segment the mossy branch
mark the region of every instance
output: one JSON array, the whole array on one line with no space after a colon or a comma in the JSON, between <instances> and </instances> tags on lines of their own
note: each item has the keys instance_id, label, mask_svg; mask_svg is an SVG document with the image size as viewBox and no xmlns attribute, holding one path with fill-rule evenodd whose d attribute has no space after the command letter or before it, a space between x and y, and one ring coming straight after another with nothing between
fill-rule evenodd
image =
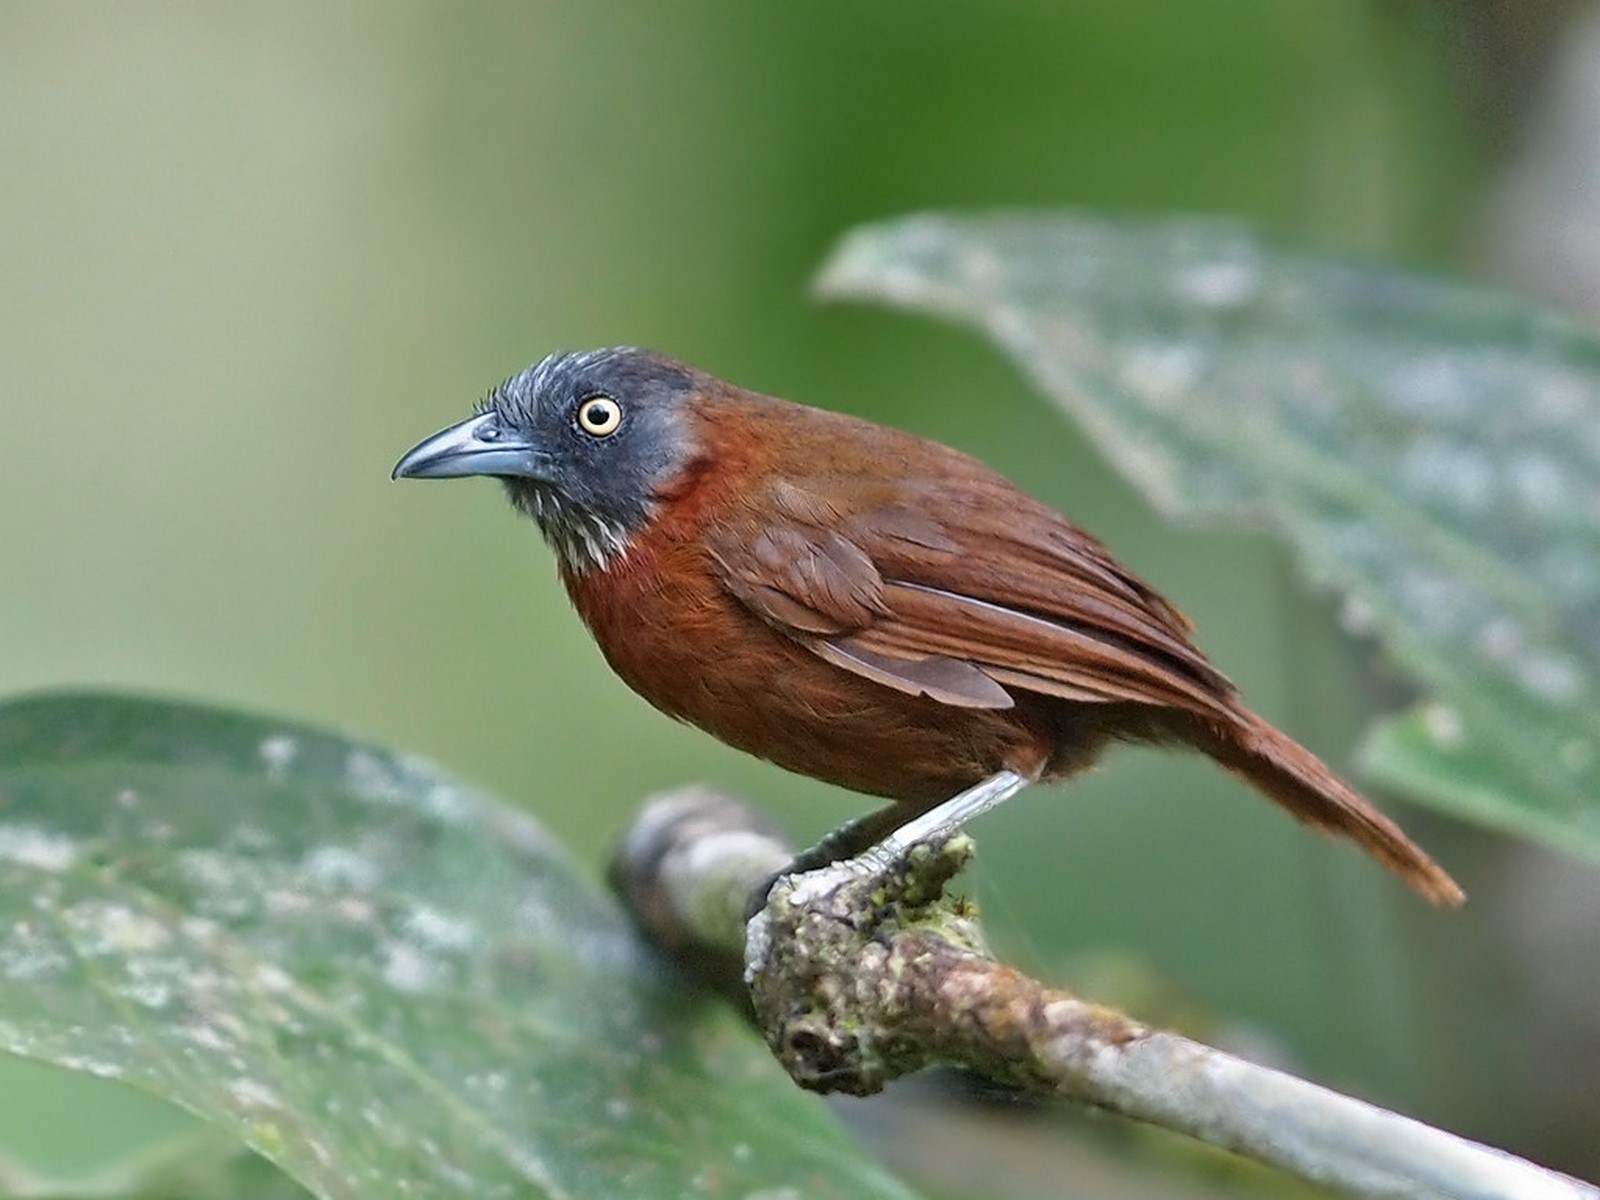
<instances>
[{"instance_id":1,"label":"mossy branch","mask_svg":"<svg viewBox=\"0 0 1600 1200\"><path fill-rule=\"evenodd\" d=\"M1039 982L991 958L970 904L945 896L944 887L970 859L973 847L966 837L920 846L880 877L834 870L777 879L747 927L744 917L752 895L788 863L793 851L761 816L731 797L695 788L647 803L612 864L613 881L649 937L722 990L740 991L740 974L755 1020L778 1058L796 1081L810 1090L870 1094L901 1075L933 1065L958 1066L1036 1094L1064 1096L1199 1139L1354 1196L1476 1200L1600 1200L1600 1189L1499 1151L1168 1032Z\"/></svg>"}]
</instances>

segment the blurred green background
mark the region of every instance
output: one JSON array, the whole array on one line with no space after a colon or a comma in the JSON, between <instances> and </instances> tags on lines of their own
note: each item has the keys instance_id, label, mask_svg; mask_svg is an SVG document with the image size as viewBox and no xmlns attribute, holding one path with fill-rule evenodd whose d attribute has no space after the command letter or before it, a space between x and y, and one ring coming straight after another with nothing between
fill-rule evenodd
<instances>
[{"instance_id":1,"label":"blurred green background","mask_svg":"<svg viewBox=\"0 0 1600 1200\"><path fill-rule=\"evenodd\" d=\"M1303 593L1278 547L1248 533L1166 528L994 353L966 334L897 316L810 304L807 278L835 237L854 223L918 209L1027 205L1243 213L1290 242L1471 271L1484 197L1539 62L1534 27L1493 30L1457 4L1193 0L1183 3L781 3L85 5L0 4L0 353L6 418L0 456L0 690L100 683L198 697L319 721L424 753L528 807L596 866L644 793L703 778L767 801L803 840L863 807L863 801L742 757L656 715L611 676L565 602L545 548L491 485L391 485L389 468L415 440L464 414L489 386L553 349L636 342L668 351L747 386L900 424L976 452L1099 534L1197 619L1205 645L1267 715L1339 762L1374 708L1406 694L1375 654L1338 634L1332 600ZM1069 792L1038 790L981 823L982 897L1010 955L1056 977L1155 978L1152 1018L1180 1008L1327 1081L1578 1171L1600 1169L1595 1113L1547 1112L1552 1080L1521 1057L1536 1009L1497 897L1537 853L1392 805L1475 895L1462 916L1430 913L1357 855L1309 836L1203 762L1129 751ZM36 1068L0 1063L0 1150L46 1165L85 1166L174 1124L151 1103ZM1485 67L1498 36L1519 70Z\"/></svg>"}]
</instances>

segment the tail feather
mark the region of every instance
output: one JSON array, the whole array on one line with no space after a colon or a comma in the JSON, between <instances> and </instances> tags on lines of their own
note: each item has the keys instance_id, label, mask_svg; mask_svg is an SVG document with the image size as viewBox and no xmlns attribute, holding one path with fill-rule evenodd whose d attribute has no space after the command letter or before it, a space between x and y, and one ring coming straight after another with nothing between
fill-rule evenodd
<instances>
[{"instance_id":1,"label":"tail feather","mask_svg":"<svg viewBox=\"0 0 1600 1200\"><path fill-rule=\"evenodd\" d=\"M1255 714L1240 709L1237 722L1223 727L1197 720L1186 738L1233 773L1238 774L1305 823L1324 832L1350 837L1425 898L1443 907L1458 907L1466 897L1456 882L1395 824L1339 778L1313 754Z\"/></svg>"}]
</instances>

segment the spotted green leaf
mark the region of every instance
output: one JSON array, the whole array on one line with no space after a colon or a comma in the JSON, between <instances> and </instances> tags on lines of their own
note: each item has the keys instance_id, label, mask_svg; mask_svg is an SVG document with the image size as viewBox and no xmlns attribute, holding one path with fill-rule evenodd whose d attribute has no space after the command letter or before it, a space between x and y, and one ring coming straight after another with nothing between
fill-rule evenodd
<instances>
[{"instance_id":1,"label":"spotted green leaf","mask_svg":"<svg viewBox=\"0 0 1600 1200\"><path fill-rule=\"evenodd\" d=\"M871 300L943 316L983 329L1169 514L1267 522L1292 543L1309 577L1346 595L1351 628L1375 632L1435 698L1426 715L1376 738L1365 758L1378 776L1450 811L1600 857L1600 342L1587 325L1492 290L1270 248L1237 224L1216 220L1120 221L1062 214L908 218L853 231L823 270L818 287L824 296Z\"/></svg>"},{"instance_id":2,"label":"spotted green leaf","mask_svg":"<svg viewBox=\"0 0 1600 1200\"><path fill-rule=\"evenodd\" d=\"M657 964L616 911L530 819L470 791L425 763L313 730L217 710L100 694L27 697L0 706L0 1049L143 1087L229 1131L320 1198L449 1198L763 1196L905 1197L908 1193L864 1159L816 1100L797 1091L735 1015Z\"/></svg>"}]
</instances>

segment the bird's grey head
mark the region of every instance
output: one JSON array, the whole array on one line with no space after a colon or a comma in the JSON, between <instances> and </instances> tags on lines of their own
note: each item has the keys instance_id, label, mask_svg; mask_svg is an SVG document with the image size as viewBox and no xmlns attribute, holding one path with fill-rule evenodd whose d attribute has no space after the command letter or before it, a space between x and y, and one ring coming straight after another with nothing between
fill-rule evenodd
<instances>
[{"instance_id":1,"label":"bird's grey head","mask_svg":"<svg viewBox=\"0 0 1600 1200\"><path fill-rule=\"evenodd\" d=\"M696 455L691 429L682 409L695 390L696 373L675 361L637 348L613 348L552 355L500 385L480 404L476 415L422 442L399 461L394 477L431 478L488 475L500 478L515 506L535 519L566 567L579 572L608 565L627 551L630 539L654 514L662 487L679 477Z\"/></svg>"}]
</instances>

